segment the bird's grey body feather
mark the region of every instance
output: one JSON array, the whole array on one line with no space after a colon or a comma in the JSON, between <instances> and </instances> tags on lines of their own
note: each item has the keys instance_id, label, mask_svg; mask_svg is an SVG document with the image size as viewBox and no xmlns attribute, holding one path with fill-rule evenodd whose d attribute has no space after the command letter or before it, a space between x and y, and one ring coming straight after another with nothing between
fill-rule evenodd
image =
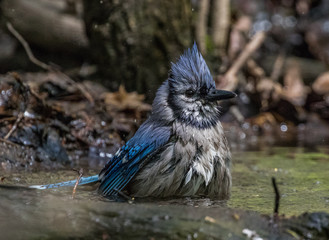
<instances>
[{"instance_id":1,"label":"bird's grey body feather","mask_svg":"<svg viewBox=\"0 0 329 240\"><path fill-rule=\"evenodd\" d=\"M229 196L231 184L230 163L231 158L226 139L220 122L212 128L200 130L179 122L173 122L173 137L177 141L170 141L158 155L140 170L131 185L131 192L134 196L141 197L149 196L158 197L181 196L208 196L212 198L227 199Z\"/></svg>"}]
</instances>

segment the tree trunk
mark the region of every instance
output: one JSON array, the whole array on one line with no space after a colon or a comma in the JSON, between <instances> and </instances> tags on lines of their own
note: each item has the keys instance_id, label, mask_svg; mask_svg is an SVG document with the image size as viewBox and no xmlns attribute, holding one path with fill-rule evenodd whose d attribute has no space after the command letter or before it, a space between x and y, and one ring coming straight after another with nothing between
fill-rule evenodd
<instances>
[{"instance_id":1,"label":"tree trunk","mask_svg":"<svg viewBox=\"0 0 329 240\"><path fill-rule=\"evenodd\" d=\"M160 84L167 78L167 73L170 67L170 61L175 61L185 48L190 47L193 41L192 34L192 10L189 0L176 1L164 0L117 1L113 0L92 1L84 0L85 18L87 33L89 35L94 61L99 65L101 73L109 79L104 84L112 89L117 89L120 84L124 84L128 91L136 90L145 93L150 97L154 96L155 91Z\"/></svg>"},{"instance_id":2,"label":"tree trunk","mask_svg":"<svg viewBox=\"0 0 329 240\"><path fill-rule=\"evenodd\" d=\"M222 54L225 47L227 43L227 40L230 23L231 16L230 13L230 1L228 0L214 0L213 5L213 14L212 12L213 17L212 21L213 29L212 38L215 49L215 54L219 56L220 55Z\"/></svg>"},{"instance_id":3,"label":"tree trunk","mask_svg":"<svg viewBox=\"0 0 329 240\"><path fill-rule=\"evenodd\" d=\"M198 20L196 24L196 38L199 46L199 50L200 50L202 54L206 54L206 40L208 25L208 18L209 10L210 0L200 0L199 3Z\"/></svg>"}]
</instances>

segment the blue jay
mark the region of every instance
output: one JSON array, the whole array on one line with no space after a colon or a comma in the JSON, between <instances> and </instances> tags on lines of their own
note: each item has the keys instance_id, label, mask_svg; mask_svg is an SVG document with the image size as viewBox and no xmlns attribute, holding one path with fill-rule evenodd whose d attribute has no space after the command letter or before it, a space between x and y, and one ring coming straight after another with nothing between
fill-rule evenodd
<instances>
[{"instance_id":1,"label":"blue jay","mask_svg":"<svg viewBox=\"0 0 329 240\"><path fill-rule=\"evenodd\" d=\"M217 90L213 79L206 63L195 45L183 53L176 63L172 63L168 79L161 85L156 94L152 107L152 111L149 117L140 127L136 133L109 161L98 175L82 178L79 185L100 181L98 192L107 197L115 196L122 191L127 191L131 196L142 197L205 196L216 199L226 199L230 196L231 180L230 166L232 161L226 138L219 120L220 112L218 101L235 97L235 93L229 91ZM76 181L69 181L64 183L30 186L34 188L42 189L74 185Z\"/></svg>"}]
</instances>

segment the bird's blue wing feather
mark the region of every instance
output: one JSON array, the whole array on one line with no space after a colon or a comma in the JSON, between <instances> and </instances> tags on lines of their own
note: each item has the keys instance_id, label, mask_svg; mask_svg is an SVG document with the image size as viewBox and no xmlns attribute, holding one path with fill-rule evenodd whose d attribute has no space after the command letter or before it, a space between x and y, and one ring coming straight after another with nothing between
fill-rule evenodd
<instances>
[{"instance_id":1,"label":"bird's blue wing feather","mask_svg":"<svg viewBox=\"0 0 329 240\"><path fill-rule=\"evenodd\" d=\"M138 172L140 165L144 163L146 159L153 155L158 150L169 140L171 133L169 127L157 126L151 124L147 121L139 128L134 137L129 140L114 156L106 165L99 175L100 183L99 190L103 195L108 196L115 195L125 187Z\"/></svg>"}]
</instances>

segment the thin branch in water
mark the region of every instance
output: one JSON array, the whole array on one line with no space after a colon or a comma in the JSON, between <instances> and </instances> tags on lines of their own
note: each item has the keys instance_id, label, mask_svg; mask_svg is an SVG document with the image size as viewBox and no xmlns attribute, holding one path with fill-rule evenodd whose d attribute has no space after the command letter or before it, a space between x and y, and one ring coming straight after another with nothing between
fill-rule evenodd
<instances>
[{"instance_id":1,"label":"thin branch in water","mask_svg":"<svg viewBox=\"0 0 329 240\"><path fill-rule=\"evenodd\" d=\"M72 199L76 198L75 197L77 187L80 181L82 176L83 176L83 168L80 168L80 170L74 169L73 170L77 172L79 175L77 179L74 187L72 193Z\"/></svg>"},{"instance_id":2,"label":"thin branch in water","mask_svg":"<svg viewBox=\"0 0 329 240\"><path fill-rule=\"evenodd\" d=\"M272 184L274 189L275 195L275 201L274 212L274 216L277 217L279 213L280 196L280 194L277 186L275 177L272 177Z\"/></svg>"},{"instance_id":3,"label":"thin branch in water","mask_svg":"<svg viewBox=\"0 0 329 240\"><path fill-rule=\"evenodd\" d=\"M7 22L6 24L8 29L16 38L22 45L24 48L31 62L32 62L38 66L46 70L51 70L51 68L49 65L42 62L35 57L29 45L19 32L17 32L10 22Z\"/></svg>"}]
</instances>

